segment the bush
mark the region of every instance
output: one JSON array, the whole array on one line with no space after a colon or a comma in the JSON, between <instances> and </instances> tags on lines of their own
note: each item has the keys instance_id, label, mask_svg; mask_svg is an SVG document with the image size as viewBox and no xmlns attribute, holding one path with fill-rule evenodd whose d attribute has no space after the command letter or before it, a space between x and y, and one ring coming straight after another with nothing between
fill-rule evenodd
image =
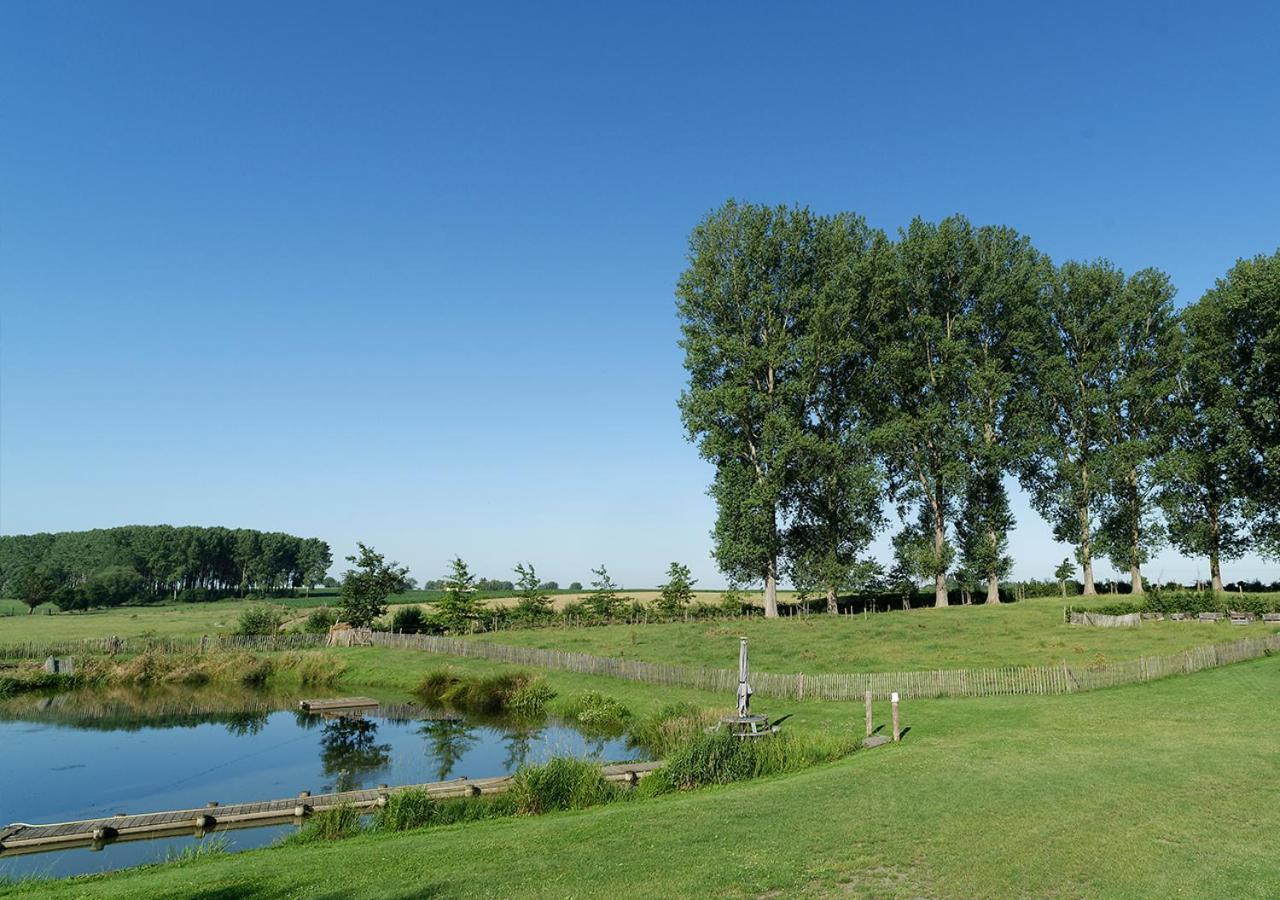
<instances>
[{"instance_id":1,"label":"bush","mask_svg":"<svg viewBox=\"0 0 1280 900\"><path fill-rule=\"evenodd\" d=\"M414 693L427 702L447 705L460 709L488 713L497 713L506 711L528 714L540 713L547 702L555 694L542 679L528 672L510 672L487 676L465 676L447 668L428 672Z\"/></svg>"},{"instance_id":2,"label":"bush","mask_svg":"<svg viewBox=\"0 0 1280 900\"><path fill-rule=\"evenodd\" d=\"M413 789L389 794L387 804L376 812L374 827L382 831L405 831L423 827L432 824L434 803L425 790Z\"/></svg>"},{"instance_id":3,"label":"bush","mask_svg":"<svg viewBox=\"0 0 1280 900\"><path fill-rule=\"evenodd\" d=\"M306 619L303 626L303 632L309 634L327 634L332 627L337 621L336 613L327 607L322 606L313 610Z\"/></svg>"},{"instance_id":4,"label":"bush","mask_svg":"<svg viewBox=\"0 0 1280 900\"><path fill-rule=\"evenodd\" d=\"M411 634L423 633L426 631L427 619L421 607L414 605L398 607L392 617L391 630L398 633Z\"/></svg>"},{"instance_id":5,"label":"bush","mask_svg":"<svg viewBox=\"0 0 1280 900\"><path fill-rule=\"evenodd\" d=\"M255 605L244 608L240 615L235 634L240 635L273 635L278 632L284 620L284 610L280 607L265 605Z\"/></svg>"},{"instance_id":6,"label":"bush","mask_svg":"<svg viewBox=\"0 0 1280 900\"><path fill-rule=\"evenodd\" d=\"M723 730L697 732L672 751L661 768L647 776L641 784L646 796L716 784L723 784L761 776L797 771L819 763L833 761L848 755L860 747L861 741L850 736L821 734L799 735L784 733L765 738L743 739Z\"/></svg>"},{"instance_id":7,"label":"bush","mask_svg":"<svg viewBox=\"0 0 1280 900\"><path fill-rule=\"evenodd\" d=\"M518 771L512 785L511 792L517 812L528 816L557 810L578 809L610 802L618 796L619 788L607 782L599 766L594 763L574 758L553 758L543 765L526 767Z\"/></svg>"},{"instance_id":8,"label":"bush","mask_svg":"<svg viewBox=\"0 0 1280 900\"><path fill-rule=\"evenodd\" d=\"M608 731L621 730L631 715L629 709L617 699L596 691L586 691L576 696L570 703L566 710L566 718L579 724L586 729Z\"/></svg>"},{"instance_id":9,"label":"bush","mask_svg":"<svg viewBox=\"0 0 1280 900\"><path fill-rule=\"evenodd\" d=\"M719 716L716 712L700 708L690 703L670 704L634 723L629 732L629 743L646 750L655 758L662 758L715 723Z\"/></svg>"},{"instance_id":10,"label":"bush","mask_svg":"<svg viewBox=\"0 0 1280 900\"><path fill-rule=\"evenodd\" d=\"M351 805L344 804L337 807L315 813L298 832L286 838L285 843L298 843L303 844L321 841L329 841L347 838L359 833L362 829L361 816L359 811Z\"/></svg>"},{"instance_id":11,"label":"bush","mask_svg":"<svg viewBox=\"0 0 1280 900\"><path fill-rule=\"evenodd\" d=\"M543 712L547 702L555 696L555 692L545 680L540 677L535 677L518 686L510 695L505 702L505 709L520 715L537 715Z\"/></svg>"}]
</instances>

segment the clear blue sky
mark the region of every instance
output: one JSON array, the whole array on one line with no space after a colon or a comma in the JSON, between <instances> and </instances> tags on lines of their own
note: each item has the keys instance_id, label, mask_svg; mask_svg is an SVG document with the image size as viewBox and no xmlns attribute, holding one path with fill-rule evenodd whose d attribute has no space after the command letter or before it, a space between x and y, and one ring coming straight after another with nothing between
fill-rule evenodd
<instances>
[{"instance_id":1,"label":"clear blue sky","mask_svg":"<svg viewBox=\"0 0 1280 900\"><path fill-rule=\"evenodd\" d=\"M1109 256L1124 268L1164 267L1188 303L1238 258L1280 246L1280 14L1274 4L826 4L645 4L85 3L9 0L0 6L0 525L4 533L157 522L240 525L325 537L341 556L361 538L434 578L454 553L495 578L526 557L564 584L602 561L626 585L656 584L671 559L687 560L708 587L722 584L709 558L708 468L684 440L675 404L683 379L672 293L692 223L727 197L857 211L882 228L956 212L1021 229L1056 259ZM1045 577L1065 554L1020 497L1016 575ZM1189 579L1208 566L1164 553L1148 574ZM1280 577L1280 567L1252 558L1226 567L1226 577Z\"/></svg>"}]
</instances>

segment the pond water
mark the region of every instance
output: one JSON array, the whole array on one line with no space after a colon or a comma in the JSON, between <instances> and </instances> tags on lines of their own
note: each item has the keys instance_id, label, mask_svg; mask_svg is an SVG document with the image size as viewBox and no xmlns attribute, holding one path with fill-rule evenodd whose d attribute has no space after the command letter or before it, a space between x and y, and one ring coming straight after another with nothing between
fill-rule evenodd
<instances>
[{"instance_id":1,"label":"pond water","mask_svg":"<svg viewBox=\"0 0 1280 900\"><path fill-rule=\"evenodd\" d=\"M621 738L588 736L561 722L481 719L384 700L384 708L356 718L328 718L296 712L296 699L278 696L221 696L197 691L113 692L78 691L54 697L27 697L0 706L0 822L52 823L126 813L139 813L296 796L301 791L321 792L507 774L524 764L569 755L619 762L646 758ZM0 854L0 879L33 875L66 876L155 862L201 843L199 838L183 837L110 844L100 851L83 848L12 857ZM230 851L267 845L295 829L292 824L215 833L202 840L226 842Z\"/></svg>"}]
</instances>

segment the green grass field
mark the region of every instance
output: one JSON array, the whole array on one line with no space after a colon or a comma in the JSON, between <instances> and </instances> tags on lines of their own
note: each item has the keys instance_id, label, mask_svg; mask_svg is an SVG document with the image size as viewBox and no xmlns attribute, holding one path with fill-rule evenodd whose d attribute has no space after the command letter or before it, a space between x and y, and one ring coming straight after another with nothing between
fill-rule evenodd
<instances>
[{"instance_id":1,"label":"green grass field","mask_svg":"<svg viewBox=\"0 0 1280 900\"><path fill-rule=\"evenodd\" d=\"M794 775L572 813L484 822L392 836L365 836L330 844L264 850L94 878L9 888L12 894L47 897L379 897L772 896L1053 897L1272 897L1280 893L1280 809L1274 787L1280 780L1280 705L1265 699L1280 696L1280 659L1270 658L1161 682L1063 697L915 702L903 709L909 730L902 744L856 754L845 761ZM833 727L859 728L860 708L827 703ZM385 651L357 651L355 660L372 667Z\"/></svg>"},{"instance_id":2,"label":"green grass field","mask_svg":"<svg viewBox=\"0 0 1280 900\"><path fill-rule=\"evenodd\" d=\"M722 668L736 666L738 637L745 634L751 641L752 664L760 671L809 673L918 670L1053 663L1065 660L1070 665L1089 665L1149 655L1173 653L1195 646L1279 631L1280 626L1257 623L1247 626L1149 620L1137 629L1101 629L1063 624L1061 601L1042 599L998 606L960 606L835 618L824 615L769 621L758 618L700 622L570 628L518 629L475 635L475 639L662 662ZM216 603L131 607L71 614L0 616L0 645L32 640L72 640L110 636L194 636L231 632L248 601L224 601Z\"/></svg>"},{"instance_id":3,"label":"green grass field","mask_svg":"<svg viewBox=\"0 0 1280 900\"><path fill-rule=\"evenodd\" d=\"M1042 599L998 606L962 606L833 618L822 615L773 621L754 618L734 621L519 630L477 635L474 639L653 661L724 668L736 667L738 636L749 637L752 662L760 671L809 673L918 670L1050 663L1065 660L1070 664L1091 664L1149 655L1172 653L1194 646L1278 631L1280 626L1257 623L1247 626L1149 620L1136 629L1103 629L1063 624L1062 602Z\"/></svg>"}]
</instances>

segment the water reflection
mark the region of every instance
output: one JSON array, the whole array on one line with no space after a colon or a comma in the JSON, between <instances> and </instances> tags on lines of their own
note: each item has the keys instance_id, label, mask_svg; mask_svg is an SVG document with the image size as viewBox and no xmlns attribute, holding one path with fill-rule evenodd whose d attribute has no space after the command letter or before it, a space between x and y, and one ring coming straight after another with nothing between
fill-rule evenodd
<instances>
[{"instance_id":1,"label":"water reflection","mask_svg":"<svg viewBox=\"0 0 1280 900\"><path fill-rule=\"evenodd\" d=\"M360 785L366 776L385 767L389 760L391 749L390 743L376 743L378 727L375 723L362 717L337 717L324 722L320 740L320 758L324 775L335 778L329 789L336 791L350 791Z\"/></svg>"},{"instance_id":2,"label":"water reflection","mask_svg":"<svg viewBox=\"0 0 1280 900\"><path fill-rule=\"evenodd\" d=\"M455 768L478 738L473 729L460 719L440 718L423 722L417 730L427 741L425 752L428 759L434 761L434 780L444 781L450 778Z\"/></svg>"}]
</instances>

